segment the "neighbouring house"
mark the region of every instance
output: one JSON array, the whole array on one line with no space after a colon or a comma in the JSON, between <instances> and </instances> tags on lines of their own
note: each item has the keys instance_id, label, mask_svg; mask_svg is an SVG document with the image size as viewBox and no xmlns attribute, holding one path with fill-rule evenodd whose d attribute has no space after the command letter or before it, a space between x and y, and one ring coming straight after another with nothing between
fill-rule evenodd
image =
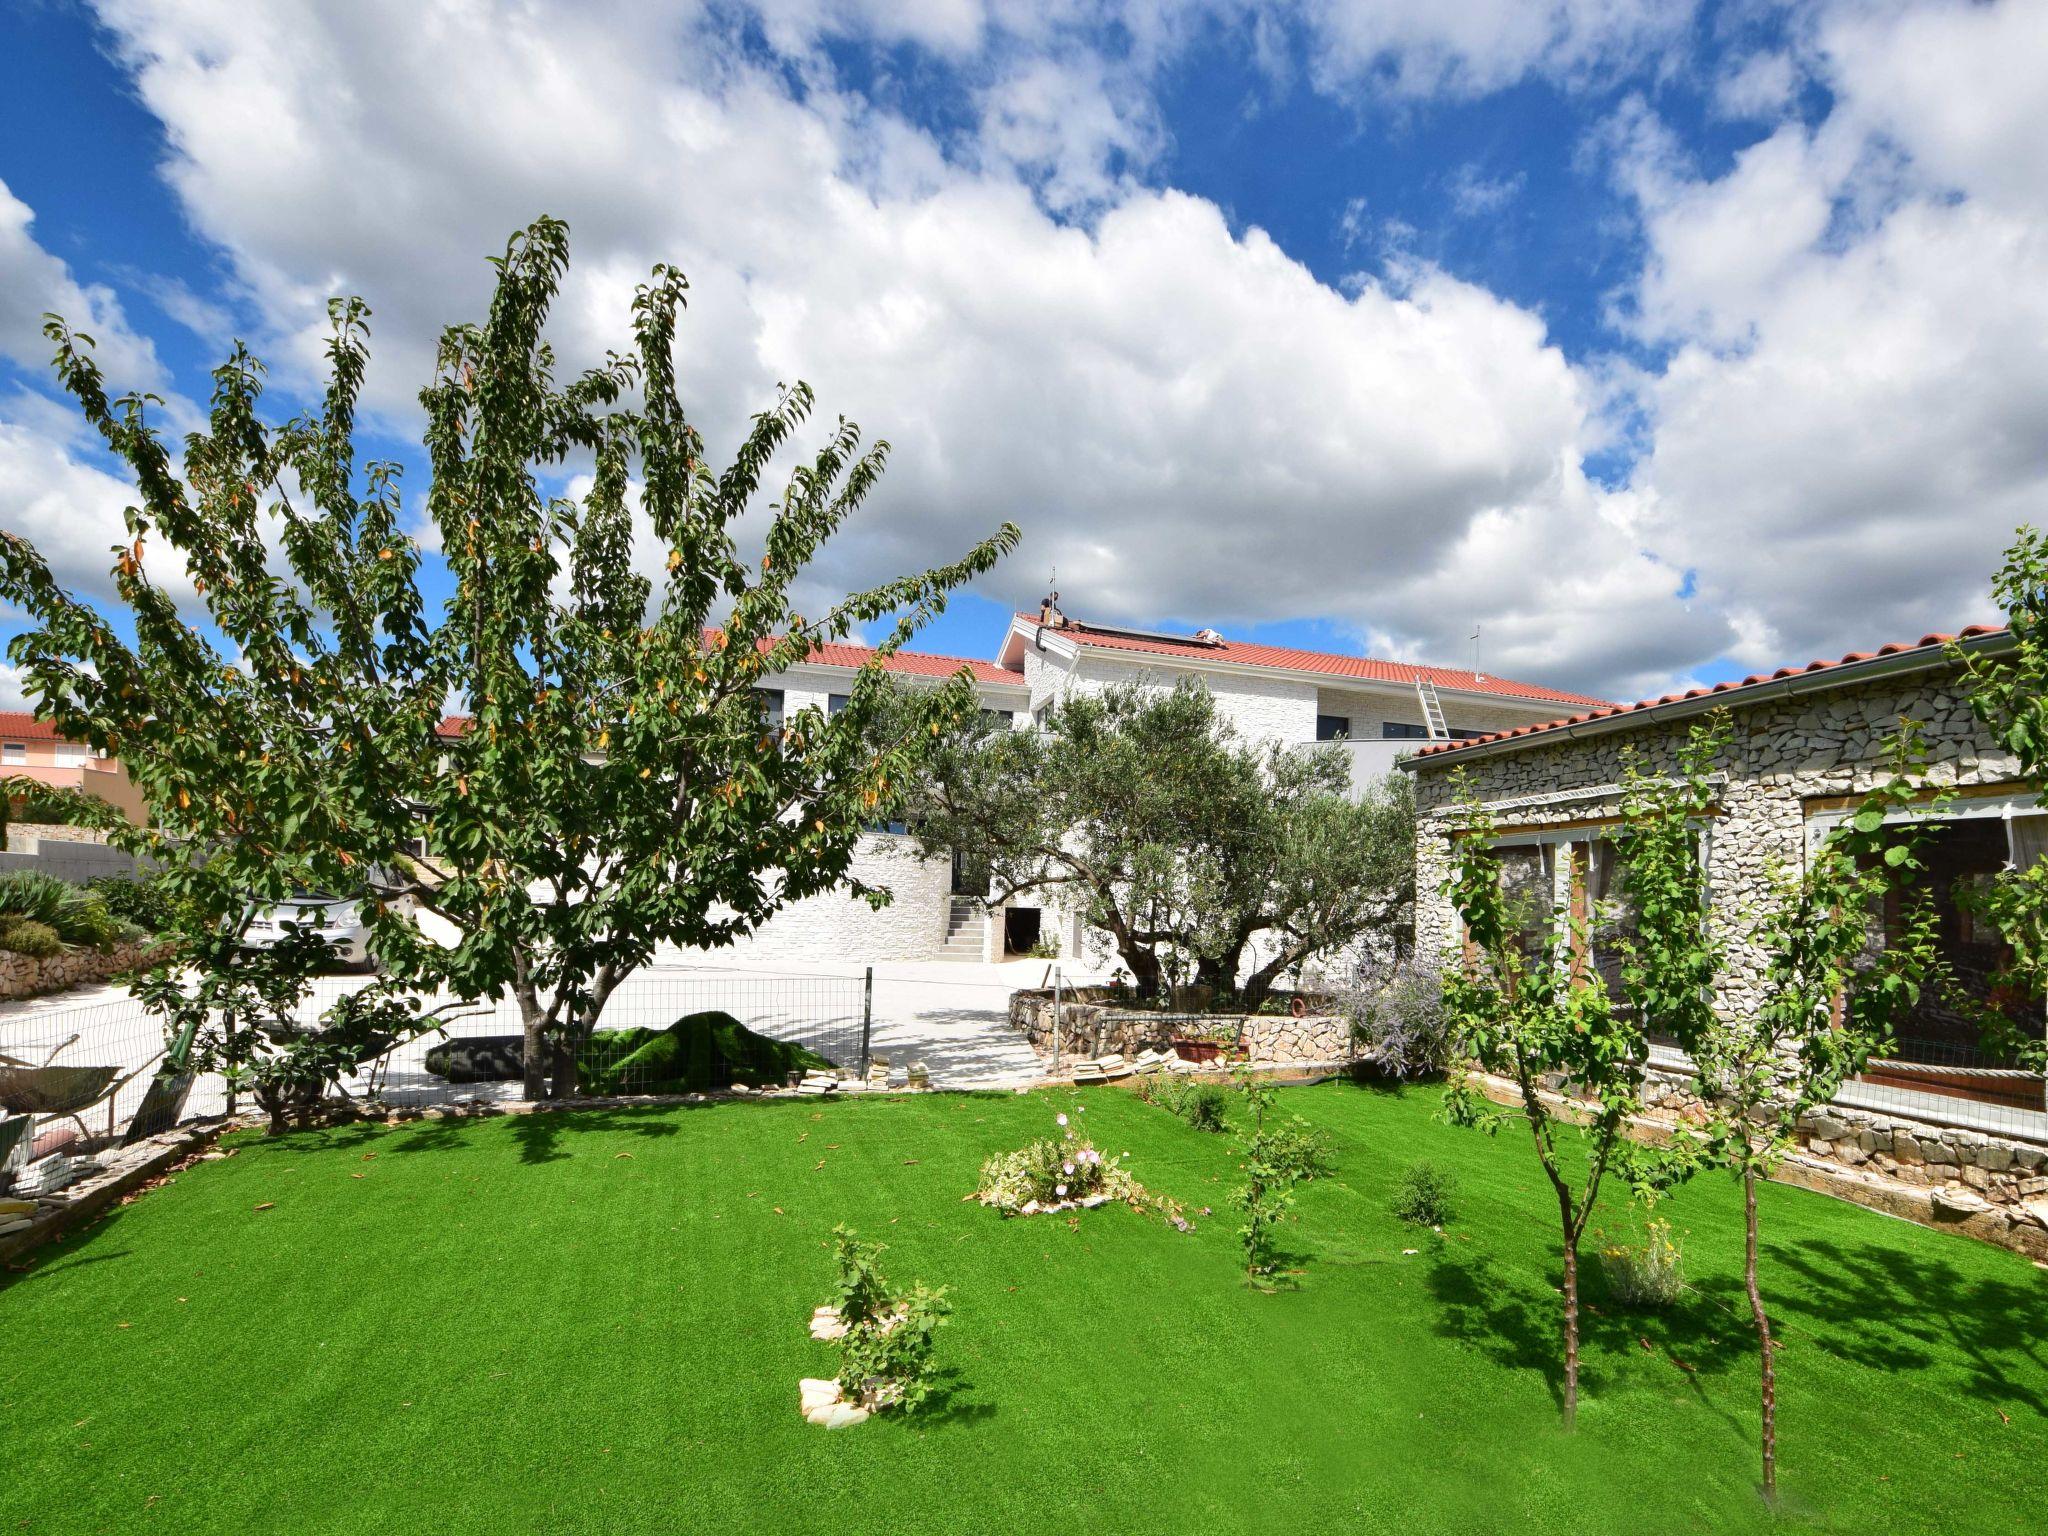
<instances>
[{"instance_id":1,"label":"neighbouring house","mask_svg":"<svg viewBox=\"0 0 2048 1536\"><path fill-rule=\"evenodd\" d=\"M1049 599L1039 614L1015 616L992 663L903 651L890 660L888 669L909 679L945 677L968 666L983 704L1023 730L1066 694L1124 683L1169 689L1185 677L1203 681L1231 721L1249 737L1299 743L1346 742L1356 784L1389 771L1398 758L1431 743L1556 717L1559 708L1601 704L1586 696L1464 671L1229 641L1209 629L1193 635L1163 634L1069 620ZM797 960L997 959L1041 947L1071 960L1084 957L1086 936L1077 916L1031 892L991 909L985 882L957 861L924 860L902 830L883 829L864 838L853 869L857 877L892 888L895 901L877 913L834 892L791 904L747 943L747 952ZM830 705L869 654L863 647L823 646L805 663L763 683L772 710Z\"/></svg>"},{"instance_id":2,"label":"neighbouring house","mask_svg":"<svg viewBox=\"0 0 2048 1536\"><path fill-rule=\"evenodd\" d=\"M1908 1186L1899 1213L1972 1223L1981 1234L2048 1256L2048 1099L2041 1074L1988 1051L1958 1001L1996 1005L2042 1029L2041 999L1992 998L1987 979L2000 963L2000 942L1958 897L2005 867L2029 867L2048 850L2048 816L2015 762L1971 713L1943 634L1634 704L1572 712L1568 718L1426 747L1410 760L1418 801L1418 945L1448 957L1457 942L1456 914L1442 888L1461 792L1478 798L1495 821L1502 880L1546 898L1550 912L1576 916L1583 963L1614 978L1628 921L1610 835L1620 821L1619 789L1627 750L1648 771L1671 767L1688 728L1708 710L1727 709L1734 725L1714 812L1702 840L1715 913L1731 922L1761 895L1774 860L1795 867L1887 769L1883 749L1903 716L1920 722L1929 751L1928 780L1948 793L1939 813L1907 812L1932 826L1929 862L1944 951L1965 996L1928 994L1899 1033L1895 1052L1845 1087L1833 1108L1805 1126L1806 1161L1871 1185ZM1718 1002L1727 1011L1754 1008L1764 955L1737 941ZM1667 1040L1652 1051L1653 1094L1674 1114L1684 1111L1685 1062ZM2003 629L1970 628L1954 639L1967 650L1996 651L2012 643Z\"/></svg>"},{"instance_id":3,"label":"neighbouring house","mask_svg":"<svg viewBox=\"0 0 2048 1536\"><path fill-rule=\"evenodd\" d=\"M149 815L141 793L122 762L87 745L61 739L52 723L24 711L0 711L0 779L28 782L58 790L80 792L111 804L133 821L142 822Z\"/></svg>"}]
</instances>

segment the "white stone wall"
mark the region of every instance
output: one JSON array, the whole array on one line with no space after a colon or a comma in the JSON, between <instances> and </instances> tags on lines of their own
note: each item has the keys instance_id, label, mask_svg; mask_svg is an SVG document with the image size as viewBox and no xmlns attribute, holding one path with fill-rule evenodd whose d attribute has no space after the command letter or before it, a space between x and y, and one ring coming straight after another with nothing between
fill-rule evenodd
<instances>
[{"instance_id":1,"label":"white stone wall","mask_svg":"<svg viewBox=\"0 0 2048 1536\"><path fill-rule=\"evenodd\" d=\"M1204 682L1215 699L1219 714L1248 739L1301 743L1314 741L1317 691L1314 684L1276 677L1226 675L1180 668L1158 661L1132 662L1083 651L1070 670L1046 679L1048 695L1063 697L1069 692L1098 693L1120 684L1134 684L1143 688L1169 690L1185 677ZM1033 683L1034 701L1039 698L1039 684Z\"/></svg>"},{"instance_id":2,"label":"white stone wall","mask_svg":"<svg viewBox=\"0 0 2048 1536\"><path fill-rule=\"evenodd\" d=\"M725 949L691 952L694 957L777 962L801 970L819 962L834 965L937 958L945 939L951 878L950 859L919 859L912 838L884 833L863 835L852 859L852 876L891 889L894 901L877 911L843 888L794 901L747 938Z\"/></svg>"}]
</instances>

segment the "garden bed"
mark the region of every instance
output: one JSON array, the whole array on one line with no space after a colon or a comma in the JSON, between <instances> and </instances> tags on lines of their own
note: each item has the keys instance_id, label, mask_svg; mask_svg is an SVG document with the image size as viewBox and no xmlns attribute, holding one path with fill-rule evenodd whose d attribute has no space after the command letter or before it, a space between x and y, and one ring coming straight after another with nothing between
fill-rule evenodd
<instances>
[{"instance_id":1,"label":"garden bed","mask_svg":"<svg viewBox=\"0 0 2048 1536\"><path fill-rule=\"evenodd\" d=\"M1349 1020L1338 1014L1307 1009L1298 1017L1284 1006L1261 1012L1164 1011L1135 1009L1109 988L1063 990L1057 1012L1059 1052L1063 1060L1112 1054L1134 1057L1146 1050L1172 1050L1178 1040L1216 1045L1225 1059L1277 1064L1339 1065L1354 1055ZM1026 989L1011 994L1009 1020L1040 1055L1050 1057L1054 1050L1055 1014L1051 989Z\"/></svg>"}]
</instances>

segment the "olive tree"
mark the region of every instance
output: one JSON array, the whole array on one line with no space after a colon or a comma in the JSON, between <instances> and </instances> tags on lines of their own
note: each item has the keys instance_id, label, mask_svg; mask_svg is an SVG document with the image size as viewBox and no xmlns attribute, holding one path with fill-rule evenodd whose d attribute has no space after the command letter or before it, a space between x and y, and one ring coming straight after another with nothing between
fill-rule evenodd
<instances>
[{"instance_id":1,"label":"olive tree","mask_svg":"<svg viewBox=\"0 0 2048 1536\"><path fill-rule=\"evenodd\" d=\"M430 606L419 581L424 550L401 516L396 466L358 463L352 428L368 350L367 308L355 299L334 304L330 384L319 412L273 425L260 415L262 368L239 347L217 375L209 430L187 440L182 475L141 397L109 402L87 340L52 322L60 377L138 484L113 576L134 638L59 584L25 539L0 543L0 592L34 621L11 645L44 709L69 734L128 760L159 819L131 834L209 898L159 981L256 964L241 937L248 906L306 887L362 900L391 997L440 988L459 998L515 997L524 1023L528 1094L574 1090L574 1058L613 992L663 944L729 944L792 900L845 883L878 904L889 894L848 879L860 831L890 813L922 761L973 706L965 674L920 695L885 734L874 729L891 693L884 662L1018 538L1010 525L954 562L853 594L806 618L791 591L822 545L874 491L888 451L843 420L786 474L754 555L742 551L739 524L811 412L812 392L796 383L753 420L730 465L715 472L678 395L674 357L685 279L664 265L634 295L631 350L564 381L543 331L569 257L567 227L544 217L508 244L486 320L447 329L423 400L432 477L423 500L454 590ZM771 729L757 694L763 678L877 621L887 629L837 717L806 709ZM172 586L151 573L165 564L195 592L208 624L188 625ZM656 556L643 571L635 535L651 532ZM452 729L440 722L450 696L465 707Z\"/></svg>"},{"instance_id":2,"label":"olive tree","mask_svg":"<svg viewBox=\"0 0 2048 1536\"><path fill-rule=\"evenodd\" d=\"M1257 1002L1284 971L1372 934L1405 946L1412 931L1412 794L1404 781L1351 798L1348 764L1331 748L1262 745L1241 739L1200 683L1183 683L1170 691L1127 687L1070 695L1047 710L1037 730L1011 731L986 722L935 752L911 796L911 823L926 853L955 852L989 874L993 901L1035 891L1057 893L1105 937L1143 995L1161 992L1173 967L1191 968L1195 982Z\"/></svg>"}]
</instances>

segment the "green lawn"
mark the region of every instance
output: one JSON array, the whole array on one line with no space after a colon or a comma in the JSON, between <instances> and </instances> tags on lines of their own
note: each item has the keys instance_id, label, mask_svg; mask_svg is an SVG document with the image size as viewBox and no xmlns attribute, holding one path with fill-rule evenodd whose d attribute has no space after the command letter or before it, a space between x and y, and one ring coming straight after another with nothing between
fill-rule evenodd
<instances>
[{"instance_id":1,"label":"green lawn","mask_svg":"<svg viewBox=\"0 0 2048 1536\"><path fill-rule=\"evenodd\" d=\"M2035 1525L2048 1484L2048 1277L2020 1258L1789 1189L1765 1191L1766 1285L1780 1317L1783 1512L1768 1518L1754 1499L1754 1366L1737 1303L1738 1204L1725 1180L1707 1179L1668 1202L1698 1291L1675 1314L1591 1316L1579 1433L1557 1431L1553 1209L1525 1142L1439 1126L1432 1091L1393 1095L1331 1084L1282 1096L1337 1140L1339 1175L1305 1191L1287 1241L1302 1257L1294 1289L1263 1295L1238 1278L1230 1146L1120 1092L763 1103L367 1128L249 1140L53 1249L0 1290L0 1532L559 1532L1492 1531L2019 1531ZM797 1418L797 1378L832 1374L834 1353L805 1332L830 1278L826 1234L841 1220L888 1241L891 1277L950 1284L958 1307L941 1349L955 1375L931 1416L828 1433ZM1094 1135L1151 1186L1217 1212L1188 1236L1122 1209L1010 1222L963 1200L983 1156L1050 1130L1054 1110L1082 1103ZM1385 1213L1389 1184L1418 1155L1457 1169L1462 1213L1441 1245Z\"/></svg>"}]
</instances>

